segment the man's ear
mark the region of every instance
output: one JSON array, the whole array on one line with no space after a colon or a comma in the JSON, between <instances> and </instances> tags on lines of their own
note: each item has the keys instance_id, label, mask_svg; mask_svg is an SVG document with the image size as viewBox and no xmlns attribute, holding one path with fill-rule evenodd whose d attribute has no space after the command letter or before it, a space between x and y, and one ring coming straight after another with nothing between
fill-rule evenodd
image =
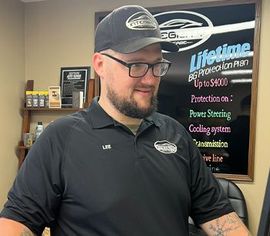
<instances>
[{"instance_id":1,"label":"man's ear","mask_svg":"<svg viewBox=\"0 0 270 236\"><path fill-rule=\"evenodd\" d=\"M92 58L92 64L95 71L98 75L99 77L103 77L102 74L103 76L104 70L104 61L103 56L99 53L94 53L93 57Z\"/></svg>"}]
</instances>

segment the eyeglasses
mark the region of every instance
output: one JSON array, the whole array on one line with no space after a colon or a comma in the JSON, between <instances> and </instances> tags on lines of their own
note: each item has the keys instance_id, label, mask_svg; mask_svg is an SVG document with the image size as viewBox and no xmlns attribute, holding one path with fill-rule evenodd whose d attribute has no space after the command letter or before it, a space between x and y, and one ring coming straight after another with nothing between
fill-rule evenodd
<instances>
[{"instance_id":1,"label":"eyeglasses","mask_svg":"<svg viewBox=\"0 0 270 236\"><path fill-rule=\"evenodd\" d=\"M150 68L152 68L152 72L155 77L160 77L165 75L168 71L171 65L171 62L164 59L162 59L162 61L154 63L154 64L147 63L141 62L127 63L121 60L110 55L105 53L101 53L101 54L106 56L129 68L129 76L135 78L143 77L147 73Z\"/></svg>"}]
</instances>

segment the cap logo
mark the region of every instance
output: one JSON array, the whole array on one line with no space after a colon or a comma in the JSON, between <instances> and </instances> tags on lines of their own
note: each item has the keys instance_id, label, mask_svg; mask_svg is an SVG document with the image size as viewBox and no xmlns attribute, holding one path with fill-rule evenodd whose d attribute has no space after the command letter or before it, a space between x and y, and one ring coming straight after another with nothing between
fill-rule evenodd
<instances>
[{"instance_id":1,"label":"cap logo","mask_svg":"<svg viewBox=\"0 0 270 236\"><path fill-rule=\"evenodd\" d=\"M126 24L127 27L132 30L155 30L157 29L157 25L155 21L152 17L145 13L146 12L140 11L142 12L138 12L132 15L127 19Z\"/></svg>"},{"instance_id":2,"label":"cap logo","mask_svg":"<svg viewBox=\"0 0 270 236\"><path fill-rule=\"evenodd\" d=\"M154 147L160 152L166 154L172 154L177 152L177 146L173 143L170 142L166 140L161 140L163 141L157 141L154 143Z\"/></svg>"}]
</instances>

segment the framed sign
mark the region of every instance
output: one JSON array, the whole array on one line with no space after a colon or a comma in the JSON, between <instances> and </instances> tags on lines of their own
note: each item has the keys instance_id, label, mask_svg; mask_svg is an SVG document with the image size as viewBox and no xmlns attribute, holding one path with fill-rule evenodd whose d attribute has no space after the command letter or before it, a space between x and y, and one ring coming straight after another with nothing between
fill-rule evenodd
<instances>
[{"instance_id":1,"label":"framed sign","mask_svg":"<svg viewBox=\"0 0 270 236\"><path fill-rule=\"evenodd\" d=\"M233 1L223 1L147 8L157 19L160 26L162 38L171 41L179 47L179 51L175 53L164 52L163 57L173 63L166 77L161 80L158 96L159 105L157 110L176 119L187 129L201 153L209 169L217 176L233 180L253 181L254 171L254 155L258 68L258 61L261 2L256 0L237 0ZM96 24L109 12L96 13Z\"/></svg>"},{"instance_id":2,"label":"framed sign","mask_svg":"<svg viewBox=\"0 0 270 236\"><path fill-rule=\"evenodd\" d=\"M252 181L253 177L255 133L258 69L260 1L224 1L194 5L150 9L160 24L162 37L173 42L179 46L179 53L164 53L164 57L172 62L172 67L165 79L161 83L159 91L159 111L173 117L185 126L199 149L209 169L218 176L234 180Z\"/></svg>"},{"instance_id":3,"label":"framed sign","mask_svg":"<svg viewBox=\"0 0 270 236\"><path fill-rule=\"evenodd\" d=\"M65 107L72 107L73 102L72 101L73 92L76 91L82 91L83 93L83 101L84 103L87 95L87 85L89 77L90 71L90 67L63 67L61 68L60 81L62 100L62 106Z\"/></svg>"}]
</instances>

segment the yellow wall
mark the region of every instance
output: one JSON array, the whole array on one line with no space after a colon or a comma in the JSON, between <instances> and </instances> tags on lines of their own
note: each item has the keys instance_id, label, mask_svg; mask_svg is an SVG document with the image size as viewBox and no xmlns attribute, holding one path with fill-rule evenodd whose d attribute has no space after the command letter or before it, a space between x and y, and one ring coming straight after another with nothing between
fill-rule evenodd
<instances>
[{"instance_id":1,"label":"yellow wall","mask_svg":"<svg viewBox=\"0 0 270 236\"><path fill-rule=\"evenodd\" d=\"M24 71L25 62L24 53L24 4L16 0L1 0L0 5L0 108L1 106L0 117L0 171L1 175L0 184L0 207L6 198L6 194L13 180L17 170L17 159L15 151L20 135L21 124L20 107L23 97L23 92L25 80Z\"/></svg>"},{"instance_id":2,"label":"yellow wall","mask_svg":"<svg viewBox=\"0 0 270 236\"><path fill-rule=\"evenodd\" d=\"M94 14L97 11L106 11L125 4L139 4L146 7L201 2L193 0L192 1L184 0L171 0L164 2L164 0L146 0L142 1L136 0L131 1L123 0L112 1L76 0L48 0L39 2L25 4L25 79L31 79L35 80L35 88L44 88L50 85L59 84L60 67L65 66L74 66L91 65L91 56L93 52ZM269 0L263 0L262 5L260 61L258 91L257 120L255 155L255 179L253 183L237 183L243 191L247 200L249 215L250 229L254 235L257 230L263 198L266 181L270 164L270 158L267 151L270 144L270 124L266 121L270 115L269 100L270 102L270 82L267 71L268 63L267 58L270 53L269 43L270 39L269 27L270 17L270 4ZM13 135L8 131L8 141L6 141L4 156L0 155L1 165L1 169L3 163L13 169L12 174L5 172L2 176L9 176L8 181L1 181L0 186L4 185L3 191L6 192L6 185L10 185L10 180L14 175L14 170L16 166L14 159L14 148L17 142L20 128L20 120L18 116L19 107L18 105L22 91L18 89L17 94L12 106L8 105L7 110L12 108L13 112L6 116L7 125L0 124L6 127L12 127ZM16 84L11 85L14 91L14 86L18 87L22 87L20 78L24 78L23 73L23 69L20 63L19 69L6 69L6 74L13 73L18 73ZM14 63L6 63L7 68L13 68ZM15 12L12 17L17 14L21 16L22 12ZM8 75L3 76L0 70L1 80ZM3 196L0 197L0 205L3 201ZM22 32L20 28L15 32ZM9 121L16 118L16 122ZM23 52L20 50L20 55L20 59ZM13 53L18 52L13 48ZM0 26L3 24L0 20ZM0 194L4 194L1 190Z\"/></svg>"}]
</instances>

